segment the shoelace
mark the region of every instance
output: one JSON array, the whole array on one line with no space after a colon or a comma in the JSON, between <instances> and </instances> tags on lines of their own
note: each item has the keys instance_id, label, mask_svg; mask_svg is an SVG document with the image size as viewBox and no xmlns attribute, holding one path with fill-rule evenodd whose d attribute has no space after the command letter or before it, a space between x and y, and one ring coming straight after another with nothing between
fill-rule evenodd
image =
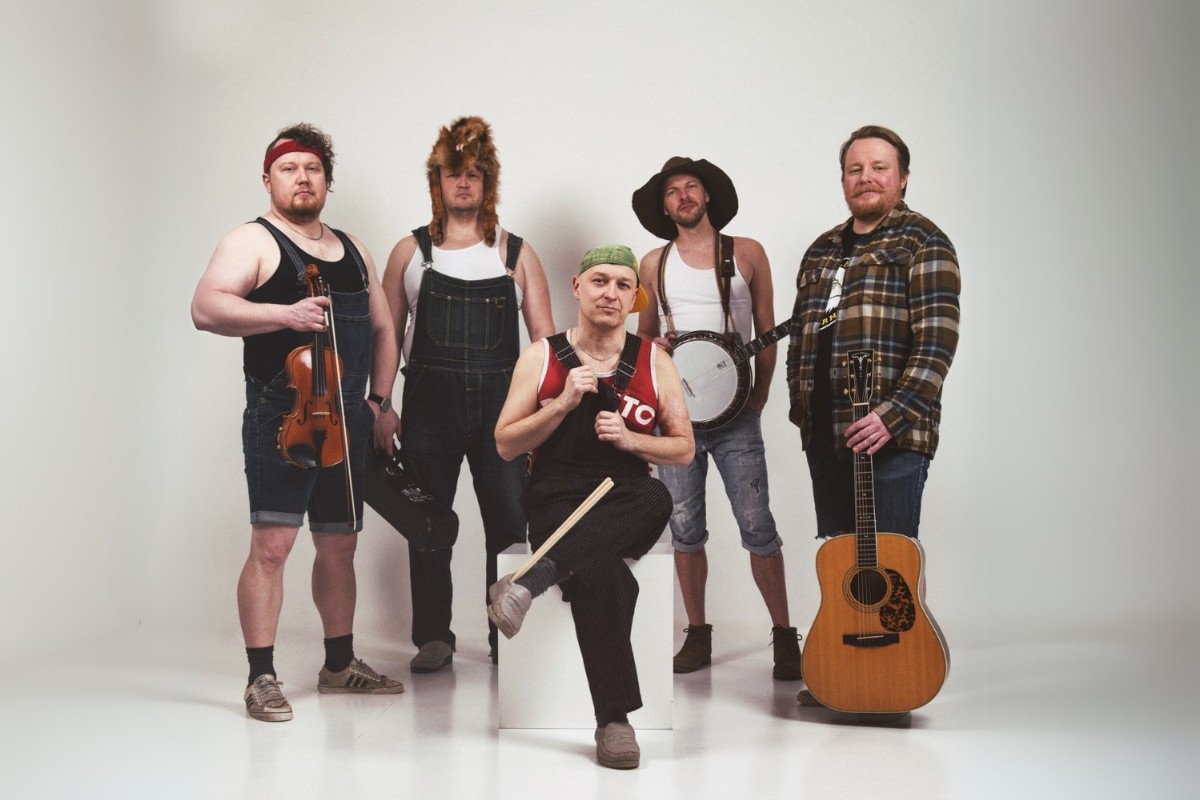
<instances>
[{"instance_id":1,"label":"shoelace","mask_svg":"<svg viewBox=\"0 0 1200 800\"><path fill-rule=\"evenodd\" d=\"M786 636L780 638L779 642L776 642L774 630L772 632L771 644L773 645L781 643L788 642L788 640ZM797 631L796 636L796 641L798 642L802 640L803 636Z\"/></svg>"},{"instance_id":2,"label":"shoelace","mask_svg":"<svg viewBox=\"0 0 1200 800\"><path fill-rule=\"evenodd\" d=\"M251 694L256 704L262 705L266 706L275 701L283 701L284 699L281 689L282 681L268 679L264 680L260 679L255 681L251 688Z\"/></svg>"},{"instance_id":3,"label":"shoelace","mask_svg":"<svg viewBox=\"0 0 1200 800\"><path fill-rule=\"evenodd\" d=\"M381 676L361 660L358 660L349 666L351 673L355 674L367 680L377 683L382 683Z\"/></svg>"}]
</instances>

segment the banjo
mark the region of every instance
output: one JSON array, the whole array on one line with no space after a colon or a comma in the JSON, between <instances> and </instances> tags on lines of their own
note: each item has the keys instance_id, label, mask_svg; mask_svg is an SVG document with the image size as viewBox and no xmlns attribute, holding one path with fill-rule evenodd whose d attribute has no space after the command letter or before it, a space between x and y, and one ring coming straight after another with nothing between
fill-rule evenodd
<instances>
[{"instance_id":1,"label":"banjo","mask_svg":"<svg viewBox=\"0 0 1200 800\"><path fill-rule=\"evenodd\" d=\"M744 345L731 343L724 335L709 330L696 330L678 336L672 343L673 360L681 378L689 416L695 429L704 431L718 428L732 420L744 407L750 391L751 370L749 359L776 343L788 334L790 323L789 319Z\"/></svg>"}]
</instances>

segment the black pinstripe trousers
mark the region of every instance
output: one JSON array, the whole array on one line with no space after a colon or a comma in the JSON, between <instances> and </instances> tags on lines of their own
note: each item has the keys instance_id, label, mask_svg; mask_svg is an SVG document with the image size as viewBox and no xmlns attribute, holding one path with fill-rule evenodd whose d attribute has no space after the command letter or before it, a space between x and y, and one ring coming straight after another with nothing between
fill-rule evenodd
<instances>
[{"instance_id":1,"label":"black pinstripe trousers","mask_svg":"<svg viewBox=\"0 0 1200 800\"><path fill-rule=\"evenodd\" d=\"M655 544L665 528L672 509L671 495L661 482L647 475L630 478L614 478L615 486L547 553L560 570L572 574L562 585L564 600L570 602L578 642L595 712L633 711L641 707L642 703L630 636L639 587L624 558L640 558ZM529 541L534 548L539 547L597 486L603 477L584 479L572 477L542 477L534 476L523 497L529 528Z\"/></svg>"}]
</instances>

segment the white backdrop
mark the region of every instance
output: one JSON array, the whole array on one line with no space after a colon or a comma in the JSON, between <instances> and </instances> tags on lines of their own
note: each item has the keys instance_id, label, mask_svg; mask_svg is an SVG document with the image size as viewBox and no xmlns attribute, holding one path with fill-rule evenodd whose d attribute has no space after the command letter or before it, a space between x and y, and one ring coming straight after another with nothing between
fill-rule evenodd
<instances>
[{"instance_id":1,"label":"white backdrop","mask_svg":"<svg viewBox=\"0 0 1200 800\"><path fill-rule=\"evenodd\" d=\"M1196 224L1194 57L1187 49L1199 15L1184 3L1010 3L742 2L483 3L373 2L343 4L224 0L205 4L119 2L100 8L15 9L0 41L6 76L5 286L13 295L3 322L10 367L3 395L7 521L0 593L10 617L7 659L82 642L144 622L197 625L216 636L237 638L234 588L249 534L240 448L240 341L195 332L187 314L192 290L218 238L268 207L258 174L263 149L280 126L306 119L333 134L337 177L324 219L361 237L381 269L394 242L430 214L422 166L439 127L466 113L491 121L503 164L501 220L535 246L551 279L557 325L573 321L568 277L586 247L620 240L641 254L657 244L630 211L630 194L672 154L709 158L737 184L742 209L726 230L761 240L774 266L777 317L790 313L797 263L809 241L847 215L838 184L837 149L851 129L872 122L896 128L914 152L908 202L942 226L957 246L964 276L962 342L946 386L942 446L932 466L921 533L930 561L930 604L954 646L988 646L1066 636L1131 635L1197 621L1186 564L1197 555L1185 498L1195 482L1193 302L1198 284L1185 231ZM797 431L788 422L782 351L765 423L774 511L785 540L793 621L806 629L816 606L811 495ZM359 550L359 639L409 644L407 559L400 537L371 514ZM709 613L716 625L770 628L714 476L711 518ZM482 533L467 482L457 503L463 526L456 554L456 627L463 645L482 648ZM288 630L320 630L307 590L311 545L303 535L291 559L282 624Z\"/></svg>"}]
</instances>

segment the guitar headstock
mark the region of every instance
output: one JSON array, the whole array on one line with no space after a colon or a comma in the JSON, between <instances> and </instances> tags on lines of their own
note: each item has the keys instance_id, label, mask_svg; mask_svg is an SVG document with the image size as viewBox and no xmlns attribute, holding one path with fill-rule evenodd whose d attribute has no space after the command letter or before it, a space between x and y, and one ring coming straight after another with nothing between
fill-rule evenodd
<instances>
[{"instance_id":1,"label":"guitar headstock","mask_svg":"<svg viewBox=\"0 0 1200 800\"><path fill-rule=\"evenodd\" d=\"M874 375L874 351L869 349L852 351L848 354L845 364L845 368L847 379L847 392L853 405L865 405L869 403L874 389L873 383Z\"/></svg>"}]
</instances>

